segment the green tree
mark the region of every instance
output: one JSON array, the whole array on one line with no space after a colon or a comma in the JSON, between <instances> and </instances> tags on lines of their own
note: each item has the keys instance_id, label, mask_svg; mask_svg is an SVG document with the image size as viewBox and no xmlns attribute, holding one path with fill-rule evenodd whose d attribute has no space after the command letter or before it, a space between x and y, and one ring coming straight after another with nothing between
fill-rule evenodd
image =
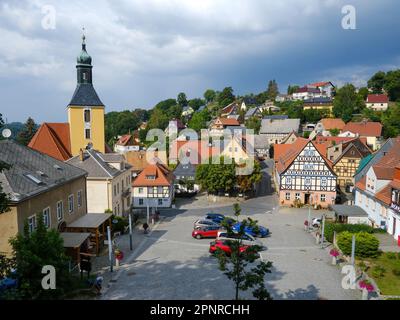
<instances>
[{"instance_id":1,"label":"green tree","mask_svg":"<svg viewBox=\"0 0 400 320\"><path fill-rule=\"evenodd\" d=\"M187 98L185 93L182 92L178 94L177 99L178 104L182 107L184 107L188 105L188 103Z\"/></svg>"},{"instance_id":2,"label":"green tree","mask_svg":"<svg viewBox=\"0 0 400 320\"><path fill-rule=\"evenodd\" d=\"M395 137L399 135L400 133L400 103L398 103L388 109L382 116L383 130L383 136L386 138Z\"/></svg>"},{"instance_id":3,"label":"green tree","mask_svg":"<svg viewBox=\"0 0 400 320\"><path fill-rule=\"evenodd\" d=\"M161 101L154 106L153 110L155 109L159 109L163 111L167 111L170 107L175 106L177 103L176 99L168 99Z\"/></svg>"},{"instance_id":4,"label":"green tree","mask_svg":"<svg viewBox=\"0 0 400 320\"><path fill-rule=\"evenodd\" d=\"M368 88L372 90L374 94L375 93L382 93L382 90L385 84L385 79L386 75L385 72L381 71L375 73L368 82Z\"/></svg>"},{"instance_id":5,"label":"green tree","mask_svg":"<svg viewBox=\"0 0 400 320\"><path fill-rule=\"evenodd\" d=\"M219 269L224 272L228 279L232 280L235 286L235 300L239 300L239 291L246 291L251 288L253 296L258 299L261 300L271 299L270 295L265 286L265 276L267 273L271 273L272 262L259 261L257 265L254 265L259 257L259 252L263 249L259 246L248 246L244 251L243 249L242 240L245 234L245 229L248 227L257 228L257 221L250 218L241 221L240 227L237 233L237 239L227 241L226 244L230 247L231 254L227 255L222 250L218 249L216 253L219 264ZM222 224L226 229L229 235L233 234L232 225L223 220ZM241 208L239 205L235 203L234 207L235 215L239 222Z\"/></svg>"},{"instance_id":6,"label":"green tree","mask_svg":"<svg viewBox=\"0 0 400 320\"><path fill-rule=\"evenodd\" d=\"M235 96L234 96L232 87L225 87L222 91L222 92L218 94L217 101L218 104L220 108L222 108L228 105L234 101L235 100Z\"/></svg>"},{"instance_id":7,"label":"green tree","mask_svg":"<svg viewBox=\"0 0 400 320\"><path fill-rule=\"evenodd\" d=\"M204 93L204 95L203 95L207 103L213 102L216 97L216 93L215 91L211 89L207 89Z\"/></svg>"},{"instance_id":8,"label":"green tree","mask_svg":"<svg viewBox=\"0 0 400 320\"><path fill-rule=\"evenodd\" d=\"M385 79L384 89L388 94L391 101L400 101L400 69L396 70L395 70L387 72Z\"/></svg>"},{"instance_id":9,"label":"green tree","mask_svg":"<svg viewBox=\"0 0 400 320\"><path fill-rule=\"evenodd\" d=\"M201 185L202 188L207 190L209 193L214 194L221 191L225 192L229 192L233 191L237 181L236 176L236 170L234 162L230 163L223 163L230 161L220 156L218 164L214 164L212 159L206 164L201 164L197 166L196 171L196 179L197 183Z\"/></svg>"},{"instance_id":10,"label":"green tree","mask_svg":"<svg viewBox=\"0 0 400 320\"><path fill-rule=\"evenodd\" d=\"M277 84L276 80L270 80L268 84L267 90L266 92L269 99L274 100L279 93L278 85Z\"/></svg>"},{"instance_id":11,"label":"green tree","mask_svg":"<svg viewBox=\"0 0 400 320\"><path fill-rule=\"evenodd\" d=\"M300 87L301 86L295 85L289 85L287 90L287 94L290 95L291 95L297 91Z\"/></svg>"},{"instance_id":12,"label":"green tree","mask_svg":"<svg viewBox=\"0 0 400 320\"><path fill-rule=\"evenodd\" d=\"M203 99L197 98L195 98L190 100L189 99L188 106L192 107L194 111L197 111L201 106L205 105L205 101Z\"/></svg>"},{"instance_id":13,"label":"green tree","mask_svg":"<svg viewBox=\"0 0 400 320\"><path fill-rule=\"evenodd\" d=\"M159 129L163 130L168 126L169 120L170 119L166 114L165 112L158 108L155 108L152 113L149 120L148 124L148 128L151 129Z\"/></svg>"},{"instance_id":14,"label":"green tree","mask_svg":"<svg viewBox=\"0 0 400 320\"><path fill-rule=\"evenodd\" d=\"M362 87L358 89L358 94L364 102L366 100L369 93L369 91L367 87Z\"/></svg>"},{"instance_id":15,"label":"green tree","mask_svg":"<svg viewBox=\"0 0 400 320\"><path fill-rule=\"evenodd\" d=\"M1 134L3 126L4 126L4 121L2 117L2 115L0 112L0 140L3 140L4 138L2 134Z\"/></svg>"},{"instance_id":16,"label":"green tree","mask_svg":"<svg viewBox=\"0 0 400 320\"><path fill-rule=\"evenodd\" d=\"M63 246L63 241L58 231L51 229L46 229L43 220L43 216L41 213L37 215L37 227L33 232L29 232L27 222L25 222L24 231L15 237L10 239L10 243L16 260L19 284L18 291L19 295L24 299L57 299L62 297L71 288L72 280L68 267L68 258L65 254L65 250ZM52 290L43 290L41 283L43 276L42 267L46 265L54 266L56 273L56 289Z\"/></svg>"},{"instance_id":17,"label":"green tree","mask_svg":"<svg viewBox=\"0 0 400 320\"><path fill-rule=\"evenodd\" d=\"M254 167L253 172L249 175L239 175L237 178L238 184L240 191L245 193L246 192L253 190L253 188L254 184L258 183L262 180L262 176L261 167L258 161L254 161Z\"/></svg>"},{"instance_id":18,"label":"green tree","mask_svg":"<svg viewBox=\"0 0 400 320\"><path fill-rule=\"evenodd\" d=\"M255 134L258 134L260 130L261 126L261 122L260 118L253 116L249 118L245 123L247 129L253 129Z\"/></svg>"},{"instance_id":19,"label":"green tree","mask_svg":"<svg viewBox=\"0 0 400 320\"><path fill-rule=\"evenodd\" d=\"M24 146L28 145L31 140L35 134L37 130L37 126L34 121L31 117L29 117L24 125L24 129L18 134L17 141L21 144L26 145Z\"/></svg>"},{"instance_id":20,"label":"green tree","mask_svg":"<svg viewBox=\"0 0 400 320\"><path fill-rule=\"evenodd\" d=\"M346 123L352 119L353 113L359 113L363 110L364 102L361 98L356 92L356 88L351 84L347 84L336 91L336 96L334 102L333 112L336 118L342 118Z\"/></svg>"},{"instance_id":21,"label":"green tree","mask_svg":"<svg viewBox=\"0 0 400 320\"><path fill-rule=\"evenodd\" d=\"M209 113L207 109L202 110L204 111L194 113L192 117L189 121L188 123L188 127L198 132L202 129L206 129L207 127L207 123L210 119L211 118Z\"/></svg>"}]
</instances>

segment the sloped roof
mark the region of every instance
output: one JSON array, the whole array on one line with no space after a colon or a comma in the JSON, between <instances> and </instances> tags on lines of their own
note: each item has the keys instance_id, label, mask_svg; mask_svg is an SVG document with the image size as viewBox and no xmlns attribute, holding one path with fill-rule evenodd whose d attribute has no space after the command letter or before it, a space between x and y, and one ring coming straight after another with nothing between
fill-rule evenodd
<instances>
[{"instance_id":1,"label":"sloped roof","mask_svg":"<svg viewBox=\"0 0 400 320\"><path fill-rule=\"evenodd\" d=\"M318 82L307 85L310 87L323 87L329 85L333 86L333 84L331 82L327 81L321 81L323 82Z\"/></svg>"},{"instance_id":2,"label":"sloped roof","mask_svg":"<svg viewBox=\"0 0 400 320\"><path fill-rule=\"evenodd\" d=\"M387 205L390 205L391 203L391 185L389 184L387 185L376 193L375 196L376 198Z\"/></svg>"},{"instance_id":3,"label":"sloped roof","mask_svg":"<svg viewBox=\"0 0 400 320\"><path fill-rule=\"evenodd\" d=\"M323 126L325 130L337 129L341 130L345 127L345 123L342 119L338 118L323 118L325 119L321 119L320 121Z\"/></svg>"},{"instance_id":4,"label":"sloped roof","mask_svg":"<svg viewBox=\"0 0 400 320\"><path fill-rule=\"evenodd\" d=\"M223 126L238 126L241 124L238 121L238 120L231 118L226 118L220 117L216 119L219 120Z\"/></svg>"},{"instance_id":5,"label":"sloped roof","mask_svg":"<svg viewBox=\"0 0 400 320\"><path fill-rule=\"evenodd\" d=\"M261 127L260 132L261 134L276 133L287 134L293 132L293 131L298 132L300 127L300 119L268 119L264 118L261 122Z\"/></svg>"},{"instance_id":6,"label":"sloped roof","mask_svg":"<svg viewBox=\"0 0 400 320\"><path fill-rule=\"evenodd\" d=\"M378 122L370 122L364 121L360 122L348 122L342 130L342 132L350 131L350 132L359 134L361 136L377 137L381 136L382 132L382 124Z\"/></svg>"},{"instance_id":7,"label":"sloped roof","mask_svg":"<svg viewBox=\"0 0 400 320\"><path fill-rule=\"evenodd\" d=\"M239 108L238 104L236 102L232 102L232 103L224 107L221 111L222 114L229 114L235 111L235 109Z\"/></svg>"},{"instance_id":8,"label":"sloped roof","mask_svg":"<svg viewBox=\"0 0 400 320\"><path fill-rule=\"evenodd\" d=\"M319 89L305 86L303 87L302 87L296 90L296 93L307 93L305 92L314 93L320 93L320 90Z\"/></svg>"},{"instance_id":9,"label":"sloped roof","mask_svg":"<svg viewBox=\"0 0 400 320\"><path fill-rule=\"evenodd\" d=\"M92 84L88 83L84 83L82 84L78 84L76 88L72 98L69 104L69 105L74 106L74 105L79 106L104 106L97 94Z\"/></svg>"},{"instance_id":10,"label":"sloped roof","mask_svg":"<svg viewBox=\"0 0 400 320\"><path fill-rule=\"evenodd\" d=\"M364 191L366 188L366 176L362 177L357 183L356 181L356 188L357 188Z\"/></svg>"},{"instance_id":11,"label":"sloped roof","mask_svg":"<svg viewBox=\"0 0 400 320\"><path fill-rule=\"evenodd\" d=\"M88 178L102 178L106 179L115 177L126 171L132 167L129 165L125 164L125 168L119 170L110 165L109 162L121 162L124 160L123 156L115 153L113 157L111 153L107 155L92 149L89 150L84 150L83 155L83 162L80 158L80 155L74 157L66 161L68 163L72 165L82 169L88 172Z\"/></svg>"},{"instance_id":12,"label":"sloped roof","mask_svg":"<svg viewBox=\"0 0 400 320\"><path fill-rule=\"evenodd\" d=\"M86 172L69 164L25 146L23 146L11 140L2 140L0 143L0 161L10 164L11 168L0 173L0 182L5 193L10 195L12 202L19 202L49 190L86 175ZM33 179L28 177L29 174Z\"/></svg>"},{"instance_id":13,"label":"sloped roof","mask_svg":"<svg viewBox=\"0 0 400 320\"><path fill-rule=\"evenodd\" d=\"M174 176L167 167L159 163L154 164L150 164L143 169L143 170L133 182L132 185L133 187L164 186L170 186L174 180ZM155 179L148 179L148 176L155 176Z\"/></svg>"},{"instance_id":14,"label":"sloped roof","mask_svg":"<svg viewBox=\"0 0 400 320\"><path fill-rule=\"evenodd\" d=\"M174 140L170 145L170 154L169 152L170 159L177 159L180 157L185 156L189 159L191 163L196 164L201 164L202 160L207 159L216 155L220 153L219 149L215 146L210 146L207 141L197 140L190 140L186 141Z\"/></svg>"},{"instance_id":15,"label":"sloped roof","mask_svg":"<svg viewBox=\"0 0 400 320\"><path fill-rule=\"evenodd\" d=\"M369 103L388 103L389 101L388 96L385 94L368 94L366 102Z\"/></svg>"},{"instance_id":16,"label":"sloped roof","mask_svg":"<svg viewBox=\"0 0 400 320\"><path fill-rule=\"evenodd\" d=\"M166 164L167 162L167 156L166 151L154 151L154 157L148 160L147 161L147 157L151 154L144 150L139 150L141 151L129 151L125 153L124 154L126 158L126 161L133 167L132 170L137 171L142 171L147 165L152 163L159 162Z\"/></svg>"},{"instance_id":17,"label":"sloped roof","mask_svg":"<svg viewBox=\"0 0 400 320\"><path fill-rule=\"evenodd\" d=\"M64 161L72 157L71 152L69 124L67 123L43 123L38 130L28 145L32 149L42 152L52 157L61 161Z\"/></svg>"},{"instance_id":18,"label":"sloped roof","mask_svg":"<svg viewBox=\"0 0 400 320\"><path fill-rule=\"evenodd\" d=\"M189 163L179 163L173 172L176 177L181 176L195 176L196 168L192 163L188 162Z\"/></svg>"},{"instance_id":19,"label":"sloped roof","mask_svg":"<svg viewBox=\"0 0 400 320\"><path fill-rule=\"evenodd\" d=\"M246 112L245 117L250 117L254 116L257 112L261 113L261 112L258 107L255 107L251 108Z\"/></svg>"}]
</instances>

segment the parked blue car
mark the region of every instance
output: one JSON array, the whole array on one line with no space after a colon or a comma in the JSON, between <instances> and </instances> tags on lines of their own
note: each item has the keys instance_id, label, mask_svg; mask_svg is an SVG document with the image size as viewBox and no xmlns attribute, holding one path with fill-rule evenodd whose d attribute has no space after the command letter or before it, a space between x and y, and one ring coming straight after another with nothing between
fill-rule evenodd
<instances>
[{"instance_id":1,"label":"parked blue car","mask_svg":"<svg viewBox=\"0 0 400 320\"><path fill-rule=\"evenodd\" d=\"M269 229L261 226L258 226L257 230L255 227L248 226L244 228L244 232L254 237L267 237L269 234ZM241 223L239 222L235 224L234 224L232 228L233 231L235 232L239 232L241 225Z\"/></svg>"},{"instance_id":2,"label":"parked blue car","mask_svg":"<svg viewBox=\"0 0 400 320\"><path fill-rule=\"evenodd\" d=\"M221 214L215 213L208 213L205 215L205 219L211 220L216 223L220 224L225 218L225 216Z\"/></svg>"}]
</instances>

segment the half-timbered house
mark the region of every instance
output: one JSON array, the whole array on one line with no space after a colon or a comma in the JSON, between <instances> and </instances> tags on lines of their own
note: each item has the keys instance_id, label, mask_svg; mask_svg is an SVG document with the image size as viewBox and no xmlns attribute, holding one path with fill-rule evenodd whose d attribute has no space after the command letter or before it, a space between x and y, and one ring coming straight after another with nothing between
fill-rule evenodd
<instances>
[{"instance_id":1,"label":"half-timbered house","mask_svg":"<svg viewBox=\"0 0 400 320\"><path fill-rule=\"evenodd\" d=\"M330 163L318 150L312 141L302 138L298 138L293 144L287 145L276 145L275 154L275 177L279 192L280 205L290 205L302 204L319 206L326 208L330 205L335 203L337 177Z\"/></svg>"}]
</instances>

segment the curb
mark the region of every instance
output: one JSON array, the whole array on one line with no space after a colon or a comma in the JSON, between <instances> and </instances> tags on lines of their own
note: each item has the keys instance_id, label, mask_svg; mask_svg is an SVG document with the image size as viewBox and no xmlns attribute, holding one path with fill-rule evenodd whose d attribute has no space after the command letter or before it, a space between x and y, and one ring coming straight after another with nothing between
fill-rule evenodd
<instances>
[{"instance_id":1,"label":"curb","mask_svg":"<svg viewBox=\"0 0 400 320\"><path fill-rule=\"evenodd\" d=\"M147 240L148 236L149 238L155 229L156 230L161 222L161 221L165 219L165 217L161 217L160 221L157 222L151 230L149 234L145 236L145 237L129 256L125 262L119 266L119 269L113 274L115 274L110 280L107 286L102 290L101 295L97 300L102 300L104 295L106 294L113 285L120 277L123 271L125 271L127 265L132 263L135 259L137 255L137 254L141 249Z\"/></svg>"}]
</instances>

